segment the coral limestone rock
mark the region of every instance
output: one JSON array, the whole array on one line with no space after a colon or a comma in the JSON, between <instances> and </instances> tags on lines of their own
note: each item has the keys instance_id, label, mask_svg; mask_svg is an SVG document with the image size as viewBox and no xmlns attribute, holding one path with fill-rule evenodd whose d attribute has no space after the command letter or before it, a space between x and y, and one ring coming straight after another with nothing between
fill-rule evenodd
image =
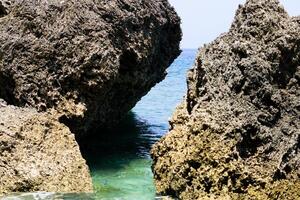
<instances>
[{"instance_id":1,"label":"coral limestone rock","mask_svg":"<svg viewBox=\"0 0 300 200\"><path fill-rule=\"evenodd\" d=\"M165 70L179 54L179 43L181 38L180 19L166 0L153 0L149 1L131 0L104 0L100 1L86 0L42 0L38 1L0 0L0 97L6 100L10 104L18 106L32 106L40 111L44 111L50 108L60 109L65 115L61 120L79 134L83 134L92 128L112 124L133 107L139 99L147 93L154 85L165 77ZM71 113L79 108L83 110L83 118ZM65 102L65 105L72 105L62 109L61 102Z\"/></svg>"},{"instance_id":2,"label":"coral limestone rock","mask_svg":"<svg viewBox=\"0 0 300 200\"><path fill-rule=\"evenodd\" d=\"M211 43L201 48L193 68L188 75L188 90L186 98L177 109L170 123L171 127L170 133L153 147L152 156L154 160L153 169L155 176L158 192L178 197L182 199L300 199L300 91L299 87L300 79L300 18L289 16L277 0L248 0L244 6L240 6L237 12L233 23L229 32L221 36Z\"/></svg>"},{"instance_id":3,"label":"coral limestone rock","mask_svg":"<svg viewBox=\"0 0 300 200\"><path fill-rule=\"evenodd\" d=\"M55 117L49 114L39 114L33 109L10 106L5 105L4 101L0 101L0 190L0 194L15 192L48 191L51 192L93 192L92 183L88 168L85 161L82 157L74 136L65 125L59 123Z\"/></svg>"},{"instance_id":4,"label":"coral limestone rock","mask_svg":"<svg viewBox=\"0 0 300 200\"><path fill-rule=\"evenodd\" d=\"M63 192L87 192L92 191L91 177L84 160L81 155L73 133L79 137L98 127L107 126L117 121L133 107L139 99L147 93L154 85L165 77L165 70L179 54L179 43L181 38L180 19L166 0L103 0L99 1L87 0L0 0L0 100L0 118L0 193L36 191Z\"/></svg>"}]
</instances>

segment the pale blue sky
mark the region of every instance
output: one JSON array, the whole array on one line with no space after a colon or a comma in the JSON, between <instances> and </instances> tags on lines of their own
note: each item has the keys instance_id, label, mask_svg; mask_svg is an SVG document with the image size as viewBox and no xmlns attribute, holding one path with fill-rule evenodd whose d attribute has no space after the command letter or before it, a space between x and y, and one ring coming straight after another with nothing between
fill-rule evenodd
<instances>
[{"instance_id":1,"label":"pale blue sky","mask_svg":"<svg viewBox=\"0 0 300 200\"><path fill-rule=\"evenodd\" d=\"M183 38L181 45L182 48L197 48L204 44L209 42L213 40L222 33L228 31L231 23L234 17L235 12L239 4L243 4L246 0L169 0L172 5L173 5L180 16L182 20ZM300 15L300 0L280 0L289 14L293 16Z\"/></svg>"}]
</instances>

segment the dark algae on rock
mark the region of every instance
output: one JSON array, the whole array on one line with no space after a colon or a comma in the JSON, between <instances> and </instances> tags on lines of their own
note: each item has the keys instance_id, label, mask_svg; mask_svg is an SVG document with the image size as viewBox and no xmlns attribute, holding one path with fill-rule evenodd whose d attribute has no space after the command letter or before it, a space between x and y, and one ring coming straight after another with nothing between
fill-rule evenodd
<instances>
[{"instance_id":1,"label":"dark algae on rock","mask_svg":"<svg viewBox=\"0 0 300 200\"><path fill-rule=\"evenodd\" d=\"M116 122L136 104L154 85L165 77L165 70L179 54L179 43L181 38L180 19L166 0L104 0L100 1L86 0L52 0L30 1L12 0L8 1L2 0L1 9L4 17L0 18L0 96L10 104L21 106L29 105L41 111L54 108L60 111L63 115L61 121L67 124L76 134L83 134L96 127L110 125ZM74 113L83 112L84 117L80 118Z\"/></svg>"},{"instance_id":2,"label":"dark algae on rock","mask_svg":"<svg viewBox=\"0 0 300 200\"><path fill-rule=\"evenodd\" d=\"M153 168L156 185L158 192L183 199L287 199L300 199L300 92L299 88L300 78L300 17L290 17L277 0L248 0L245 5L239 7L232 25L228 33L223 34L211 43L201 48L197 57L195 65L188 75L188 91L185 99L177 109L170 123L171 127L170 133L163 138L152 148Z\"/></svg>"},{"instance_id":3,"label":"dark algae on rock","mask_svg":"<svg viewBox=\"0 0 300 200\"><path fill-rule=\"evenodd\" d=\"M75 136L82 137L96 128L110 126L120 120L136 103L143 96L157 83L165 77L167 68L180 53L179 44L181 39L180 20L174 10L166 0L54 0L0 0L0 193L41 191L56 192L92 192L91 176L75 140Z\"/></svg>"}]
</instances>

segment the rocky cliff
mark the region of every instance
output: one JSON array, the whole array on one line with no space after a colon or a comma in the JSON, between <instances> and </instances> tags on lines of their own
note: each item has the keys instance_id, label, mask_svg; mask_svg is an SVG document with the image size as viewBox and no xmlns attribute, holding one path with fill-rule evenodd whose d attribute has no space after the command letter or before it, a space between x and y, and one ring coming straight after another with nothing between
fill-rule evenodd
<instances>
[{"instance_id":1,"label":"rocky cliff","mask_svg":"<svg viewBox=\"0 0 300 200\"><path fill-rule=\"evenodd\" d=\"M300 91L299 87L300 79L300 17L290 17L277 0L248 0L245 5L239 7L232 25L228 33L223 34L210 44L203 46L200 50L193 68L188 74L188 91L185 99L177 109L170 123L171 127L170 133L153 147L152 156L154 160L153 169L157 189L159 193L171 195L183 199L300 199Z\"/></svg>"},{"instance_id":2,"label":"rocky cliff","mask_svg":"<svg viewBox=\"0 0 300 200\"><path fill-rule=\"evenodd\" d=\"M68 125L71 129L79 135L83 134L96 127L112 125L117 121L137 103L154 85L165 77L165 70L179 54L179 43L181 38L180 21L176 13L166 0L141 1L137 0L105 0L98 2L91 0L70 0L66 1L56 0L27 1L15 0L1 0L0 15L0 96L10 104L21 106L33 106L39 111L44 111L50 108L55 108L62 113L61 121ZM73 114L82 112L81 118Z\"/></svg>"}]
</instances>

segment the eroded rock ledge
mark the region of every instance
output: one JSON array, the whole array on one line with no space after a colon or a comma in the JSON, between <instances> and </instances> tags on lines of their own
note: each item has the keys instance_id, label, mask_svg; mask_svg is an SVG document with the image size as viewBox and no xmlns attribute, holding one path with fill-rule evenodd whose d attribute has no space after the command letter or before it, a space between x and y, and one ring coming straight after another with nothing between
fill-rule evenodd
<instances>
[{"instance_id":1,"label":"eroded rock ledge","mask_svg":"<svg viewBox=\"0 0 300 200\"><path fill-rule=\"evenodd\" d=\"M171 132L153 147L152 156L154 160L153 169L155 176L158 192L186 199L300 199L300 91L299 87L300 77L300 18L289 16L277 0L248 0L244 6L240 6L237 12L233 23L229 32L221 36L211 43L201 48L193 68L188 75L188 90L187 97L177 109L170 123Z\"/></svg>"},{"instance_id":2,"label":"eroded rock ledge","mask_svg":"<svg viewBox=\"0 0 300 200\"><path fill-rule=\"evenodd\" d=\"M165 70L179 54L179 43L181 39L180 20L173 9L166 0L159 0L143 1L137 0L104 0L100 1L86 0L51 0L32 1L10 0L1 0L0 13L0 72L0 97L4 99L10 104L18 106L32 106L41 112L53 107L66 115L61 120L80 136L97 127L114 124L140 100L154 85L165 77ZM83 105L84 117L80 117L69 114L79 108L81 112ZM64 107L59 105L63 102L71 102L71 106Z\"/></svg>"}]
</instances>

